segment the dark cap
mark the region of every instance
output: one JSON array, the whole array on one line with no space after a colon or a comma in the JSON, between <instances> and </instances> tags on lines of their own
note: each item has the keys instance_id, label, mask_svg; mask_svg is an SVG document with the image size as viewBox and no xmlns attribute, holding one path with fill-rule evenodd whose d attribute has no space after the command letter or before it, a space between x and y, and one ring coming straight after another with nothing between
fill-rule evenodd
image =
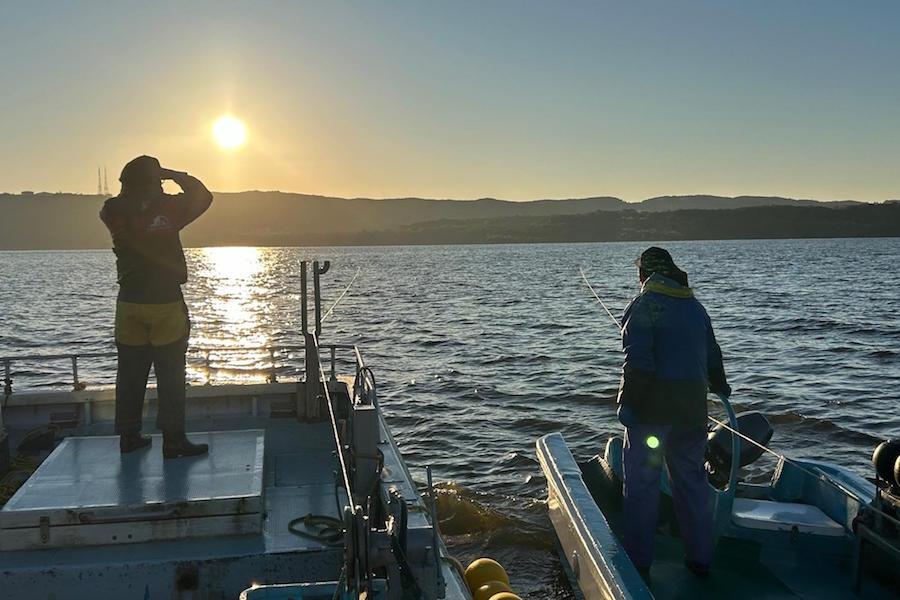
<instances>
[{"instance_id":1,"label":"dark cap","mask_svg":"<svg viewBox=\"0 0 900 600\"><path fill-rule=\"evenodd\" d=\"M635 261L635 265L641 269L648 272L658 272L662 273L675 271L677 267L668 251L659 247L650 247L641 253L640 257Z\"/></svg>"},{"instance_id":2,"label":"dark cap","mask_svg":"<svg viewBox=\"0 0 900 600\"><path fill-rule=\"evenodd\" d=\"M647 274L658 273L687 286L687 274L676 266L669 252L663 248L657 247L648 247L635 262L639 269Z\"/></svg>"},{"instance_id":3,"label":"dark cap","mask_svg":"<svg viewBox=\"0 0 900 600\"><path fill-rule=\"evenodd\" d=\"M143 185L157 183L160 181L162 168L158 159L150 156L142 155L128 162L123 168L119 179L122 184L129 185Z\"/></svg>"}]
</instances>

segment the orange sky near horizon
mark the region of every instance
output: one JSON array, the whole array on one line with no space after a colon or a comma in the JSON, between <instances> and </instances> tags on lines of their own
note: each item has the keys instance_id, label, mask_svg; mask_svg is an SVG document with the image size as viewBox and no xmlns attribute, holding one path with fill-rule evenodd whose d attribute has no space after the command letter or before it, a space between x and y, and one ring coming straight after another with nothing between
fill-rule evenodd
<instances>
[{"instance_id":1,"label":"orange sky near horizon","mask_svg":"<svg viewBox=\"0 0 900 600\"><path fill-rule=\"evenodd\" d=\"M169 168L190 171L215 191L276 190L343 197L503 198L512 200L612 196L635 202L651 196L692 194L759 195L874 201L900 197L900 79L886 76L900 60L900 39L893 30L900 8L885 2L862 15L839 2L821 4L815 16L799 7L783 7L777 14L762 7L699 1L676 6L658 0L652 12L618 4L575 2L563 7L534 2L426 4L301 3L245 5L210 2L119 5L88 1L77 3L10 3L0 6L0 54L17 58L0 66L0 137L0 190L95 192L97 167L107 167L113 194L122 164L141 153L155 155ZM227 113L246 123L247 139L239 148L223 149L213 137L213 122Z\"/></svg>"}]
</instances>

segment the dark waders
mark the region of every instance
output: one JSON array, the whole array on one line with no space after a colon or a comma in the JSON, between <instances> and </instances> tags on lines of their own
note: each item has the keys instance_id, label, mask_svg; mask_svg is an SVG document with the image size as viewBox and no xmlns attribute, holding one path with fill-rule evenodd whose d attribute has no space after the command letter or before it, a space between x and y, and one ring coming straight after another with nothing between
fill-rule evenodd
<instances>
[{"instance_id":1,"label":"dark waders","mask_svg":"<svg viewBox=\"0 0 900 600\"><path fill-rule=\"evenodd\" d=\"M184 432L185 409L186 362L185 358L188 342L186 337L173 343L160 346L147 345L133 346L117 343L118 363L116 386L116 402L115 431L120 434L136 434L141 431L144 400L151 365L154 369L158 388L158 411L156 425L163 433L177 434Z\"/></svg>"}]
</instances>

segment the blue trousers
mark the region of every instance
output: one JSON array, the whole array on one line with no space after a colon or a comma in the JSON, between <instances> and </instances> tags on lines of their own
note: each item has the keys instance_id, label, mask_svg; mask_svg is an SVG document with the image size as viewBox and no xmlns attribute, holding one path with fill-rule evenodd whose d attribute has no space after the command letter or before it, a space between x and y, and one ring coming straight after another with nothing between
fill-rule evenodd
<instances>
[{"instance_id":1,"label":"blue trousers","mask_svg":"<svg viewBox=\"0 0 900 600\"><path fill-rule=\"evenodd\" d=\"M654 539L658 520L661 468L664 461L669 472L676 516L689 560L709 565L712 559L713 541L712 489L709 485L705 468L706 430L703 426L636 425L632 427L626 427L623 454L624 482L624 548L637 568L648 568L652 564Z\"/></svg>"}]
</instances>

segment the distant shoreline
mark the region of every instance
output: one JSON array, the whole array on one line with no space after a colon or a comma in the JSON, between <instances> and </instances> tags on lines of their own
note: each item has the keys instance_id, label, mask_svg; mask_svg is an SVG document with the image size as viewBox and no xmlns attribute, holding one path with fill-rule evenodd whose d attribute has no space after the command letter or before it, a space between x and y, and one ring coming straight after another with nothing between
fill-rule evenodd
<instances>
[{"instance_id":1,"label":"distant shoreline","mask_svg":"<svg viewBox=\"0 0 900 600\"><path fill-rule=\"evenodd\" d=\"M649 199L636 206L611 197L513 203L488 199L472 201L405 199L376 200L331 198L277 193L217 194L211 209L183 232L183 243L191 247L247 246L264 247L333 247L615 242L898 237L900 233L900 201L867 204L855 202L831 203L781 198L692 196ZM0 250L100 250L111 247L109 235L97 216L104 197L60 194L0 195Z\"/></svg>"},{"instance_id":2,"label":"distant shoreline","mask_svg":"<svg viewBox=\"0 0 900 600\"><path fill-rule=\"evenodd\" d=\"M662 243L725 242L808 241L845 240L887 240L900 239L900 234L889 236L836 236L832 237L728 238L682 239L645 239L598 241L532 241L496 242L420 243L396 244L389 243L369 244L318 244L296 245L269 245L229 244L207 245L184 245L184 250L201 250L211 248L269 248L288 249L311 248L399 248L422 247L485 246L555 245L609 244ZM112 252L112 246L103 247L63 248L34 248L14 249L0 248L0 253L44 253L67 252Z\"/></svg>"}]
</instances>

